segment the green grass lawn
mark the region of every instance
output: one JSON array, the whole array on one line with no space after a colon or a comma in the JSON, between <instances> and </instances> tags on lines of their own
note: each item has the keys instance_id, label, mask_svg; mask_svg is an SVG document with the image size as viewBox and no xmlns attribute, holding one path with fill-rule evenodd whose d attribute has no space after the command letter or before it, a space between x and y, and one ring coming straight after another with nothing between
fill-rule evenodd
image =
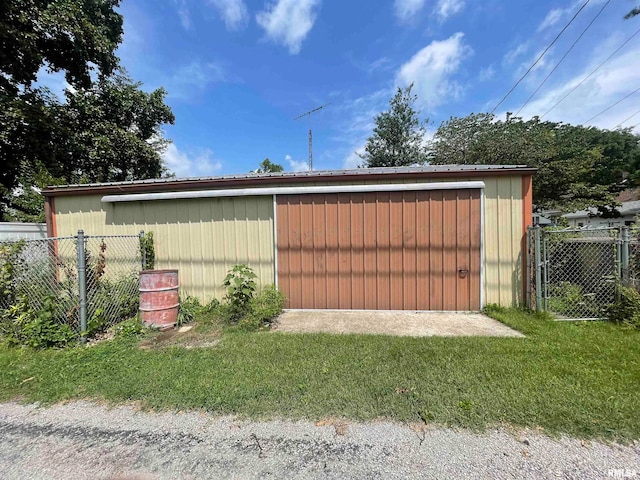
<instances>
[{"instance_id":1,"label":"green grass lawn","mask_svg":"<svg viewBox=\"0 0 640 480\"><path fill-rule=\"evenodd\" d=\"M69 399L92 398L116 402L141 401L145 407L167 409L202 409L221 414L235 414L257 418L308 418L314 420L331 417L365 420L381 418L475 428L506 424L541 428L550 433L564 433L585 438L608 438L626 441L640 438L640 332L601 322L576 323L554 322L518 310L493 312L496 318L526 334L528 338L414 338L375 336L225 332L215 347L186 349L177 345L161 349L140 349L134 341L110 341L92 347L50 351L38 351L0 348L0 400L18 399L48 403Z\"/></svg>"}]
</instances>

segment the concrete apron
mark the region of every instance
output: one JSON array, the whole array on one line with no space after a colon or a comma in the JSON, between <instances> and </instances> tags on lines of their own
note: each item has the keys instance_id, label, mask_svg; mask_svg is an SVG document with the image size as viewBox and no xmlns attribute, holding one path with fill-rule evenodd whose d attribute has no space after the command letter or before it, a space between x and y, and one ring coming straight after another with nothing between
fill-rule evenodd
<instances>
[{"instance_id":1,"label":"concrete apron","mask_svg":"<svg viewBox=\"0 0 640 480\"><path fill-rule=\"evenodd\" d=\"M287 310L278 319L275 331L291 333L372 334L422 337L431 336L484 336L507 337L524 337L523 334L503 324L480 313L460 312L373 311L326 310Z\"/></svg>"}]
</instances>

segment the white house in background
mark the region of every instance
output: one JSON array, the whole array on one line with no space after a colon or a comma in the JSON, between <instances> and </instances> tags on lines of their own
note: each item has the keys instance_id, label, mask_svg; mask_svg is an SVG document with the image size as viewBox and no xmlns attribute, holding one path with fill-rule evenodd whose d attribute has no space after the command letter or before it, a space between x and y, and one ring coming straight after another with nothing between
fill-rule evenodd
<instances>
[{"instance_id":1,"label":"white house in background","mask_svg":"<svg viewBox=\"0 0 640 480\"><path fill-rule=\"evenodd\" d=\"M0 222L0 241L13 241L22 239L26 239L30 240L35 239L42 239L47 237L46 224L44 223L31 223L9 222Z\"/></svg>"},{"instance_id":2,"label":"white house in background","mask_svg":"<svg viewBox=\"0 0 640 480\"><path fill-rule=\"evenodd\" d=\"M604 218L597 216L597 209L593 208L587 210L583 210L563 215L562 217L568 220L570 227L577 228L613 227L629 225L635 223L639 216L640 212L640 200L624 202L617 208L621 216L614 218Z\"/></svg>"}]
</instances>

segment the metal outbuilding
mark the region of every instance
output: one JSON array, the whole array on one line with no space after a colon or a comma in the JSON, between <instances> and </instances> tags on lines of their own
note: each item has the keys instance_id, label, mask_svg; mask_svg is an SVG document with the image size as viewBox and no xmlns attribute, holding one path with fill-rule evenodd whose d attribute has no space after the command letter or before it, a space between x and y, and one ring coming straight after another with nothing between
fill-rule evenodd
<instances>
[{"instance_id":1,"label":"metal outbuilding","mask_svg":"<svg viewBox=\"0 0 640 480\"><path fill-rule=\"evenodd\" d=\"M287 295L289 308L330 309L442 310L474 311L489 303L511 305L523 303L523 274L526 229L532 222L532 177L536 170L523 166L448 165L436 166L239 175L189 179L170 179L51 187L43 191L46 198L47 229L50 236L71 236L80 228L90 235L131 234L142 230L155 232L157 268L179 268L181 289L206 301L224 294L221 285L227 271L238 262L250 265L256 272L262 285L275 284Z\"/></svg>"}]
</instances>

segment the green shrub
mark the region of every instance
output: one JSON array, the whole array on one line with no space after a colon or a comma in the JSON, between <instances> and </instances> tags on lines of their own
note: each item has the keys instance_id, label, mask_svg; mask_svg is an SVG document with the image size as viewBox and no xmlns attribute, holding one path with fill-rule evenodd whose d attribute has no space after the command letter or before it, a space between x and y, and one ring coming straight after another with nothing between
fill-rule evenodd
<instances>
[{"instance_id":1,"label":"green shrub","mask_svg":"<svg viewBox=\"0 0 640 480\"><path fill-rule=\"evenodd\" d=\"M6 242L0 243L0 306L5 306L14 304L16 299L15 288L15 283L14 283L17 267L20 260L20 255L25 244L24 240L14 242Z\"/></svg>"},{"instance_id":2,"label":"green shrub","mask_svg":"<svg viewBox=\"0 0 640 480\"><path fill-rule=\"evenodd\" d=\"M255 280L257 276L249 266L240 264L233 267L228 273L223 282L223 286L226 287L227 293L225 297L228 306L226 314L230 323L236 322L245 315L248 310L249 303L253 297L257 288L257 284Z\"/></svg>"},{"instance_id":3,"label":"green shrub","mask_svg":"<svg viewBox=\"0 0 640 480\"><path fill-rule=\"evenodd\" d=\"M184 299L179 299L179 309L177 319L177 325L180 326L192 322L195 316L203 309L197 297L188 296Z\"/></svg>"},{"instance_id":4,"label":"green shrub","mask_svg":"<svg viewBox=\"0 0 640 480\"><path fill-rule=\"evenodd\" d=\"M584 294L582 286L565 281L554 284L548 286L548 310L554 313L570 317L578 316L584 318L590 317L599 318L603 316L602 307L596 298L596 294Z\"/></svg>"},{"instance_id":5,"label":"green shrub","mask_svg":"<svg viewBox=\"0 0 640 480\"><path fill-rule=\"evenodd\" d=\"M145 270L153 270L155 266L155 252L153 232L147 232L140 237L140 250L142 258L145 260Z\"/></svg>"},{"instance_id":6,"label":"green shrub","mask_svg":"<svg viewBox=\"0 0 640 480\"><path fill-rule=\"evenodd\" d=\"M219 309L220 305L221 305L219 300L217 298L213 298L209 303L201 307L199 313L207 314L215 312Z\"/></svg>"},{"instance_id":7,"label":"green shrub","mask_svg":"<svg viewBox=\"0 0 640 480\"><path fill-rule=\"evenodd\" d=\"M141 336L146 330L139 316L131 319L121 322L112 327L115 337L120 338L135 338Z\"/></svg>"},{"instance_id":8,"label":"green shrub","mask_svg":"<svg viewBox=\"0 0 640 480\"><path fill-rule=\"evenodd\" d=\"M493 303L491 304L486 304L482 311L486 314L490 316L497 313L504 313L506 310L506 308L498 304Z\"/></svg>"},{"instance_id":9,"label":"green shrub","mask_svg":"<svg viewBox=\"0 0 640 480\"><path fill-rule=\"evenodd\" d=\"M103 277L98 281L92 284L87 293L89 311L88 316L87 335L91 336L107 327L136 316L138 312L139 300L137 275L133 274L111 280Z\"/></svg>"},{"instance_id":10,"label":"green shrub","mask_svg":"<svg viewBox=\"0 0 640 480\"><path fill-rule=\"evenodd\" d=\"M17 303L0 314L0 333L7 344L14 346L25 346L37 348L63 347L76 340L77 335L68 324L60 323L57 320L58 299L54 296L47 296L42 300L43 306L38 310L32 310L24 296Z\"/></svg>"},{"instance_id":11,"label":"green shrub","mask_svg":"<svg viewBox=\"0 0 640 480\"><path fill-rule=\"evenodd\" d=\"M640 292L630 287L626 287L621 285L617 285L616 290L616 294L617 300L607 308L607 319L612 322L631 326L640 330Z\"/></svg>"},{"instance_id":12,"label":"green shrub","mask_svg":"<svg viewBox=\"0 0 640 480\"><path fill-rule=\"evenodd\" d=\"M272 285L267 287L249 302L248 309L244 316L239 320L238 325L241 329L249 331L271 326L276 317L282 313L285 300L284 294L276 289L275 286Z\"/></svg>"}]
</instances>

